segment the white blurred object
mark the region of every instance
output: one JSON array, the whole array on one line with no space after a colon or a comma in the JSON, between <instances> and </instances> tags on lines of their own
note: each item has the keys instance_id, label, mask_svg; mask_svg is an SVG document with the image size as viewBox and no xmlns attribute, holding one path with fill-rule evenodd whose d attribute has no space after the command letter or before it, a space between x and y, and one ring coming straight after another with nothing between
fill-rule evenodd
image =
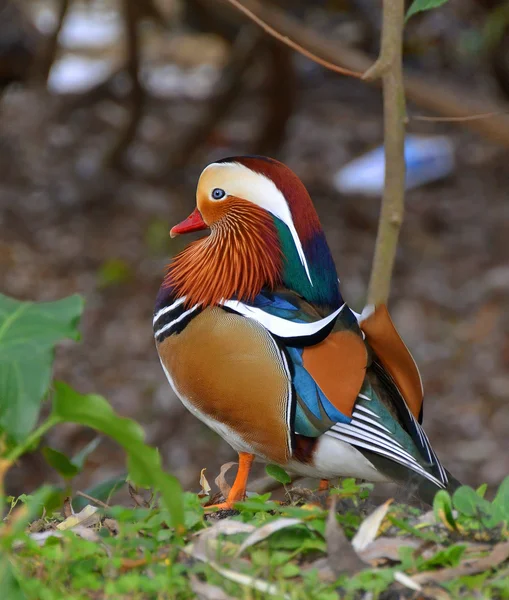
<instances>
[{"instance_id":1,"label":"white blurred object","mask_svg":"<svg viewBox=\"0 0 509 600\"><path fill-rule=\"evenodd\" d=\"M410 135L405 138L406 187L407 191L424 184L444 178L453 172L455 165L453 144L450 139L444 136L425 137ZM383 192L385 163L384 148L380 146L347 164L334 175L333 182L336 189L342 193L359 194L371 196L381 196Z\"/></svg>"},{"instance_id":2,"label":"white blurred object","mask_svg":"<svg viewBox=\"0 0 509 600\"><path fill-rule=\"evenodd\" d=\"M111 11L106 12L102 11L89 10L80 7L70 11L66 17L61 31L59 35L59 43L66 48L71 49L82 48L86 47L91 48L98 48L108 46L116 42L120 37L122 33L122 26L119 14L115 12Z\"/></svg>"},{"instance_id":3,"label":"white blurred object","mask_svg":"<svg viewBox=\"0 0 509 600\"><path fill-rule=\"evenodd\" d=\"M82 93L107 80L114 69L113 61L102 59L93 59L75 55L67 54L52 65L48 81L48 88L51 92L59 94Z\"/></svg>"},{"instance_id":4,"label":"white blurred object","mask_svg":"<svg viewBox=\"0 0 509 600\"><path fill-rule=\"evenodd\" d=\"M143 84L152 95L158 98L175 98L182 97L200 100L205 99L210 96L220 76L220 71L215 67L211 65L203 65L189 69L184 69L178 66L179 65L168 65L154 66L143 70L142 77Z\"/></svg>"}]
</instances>

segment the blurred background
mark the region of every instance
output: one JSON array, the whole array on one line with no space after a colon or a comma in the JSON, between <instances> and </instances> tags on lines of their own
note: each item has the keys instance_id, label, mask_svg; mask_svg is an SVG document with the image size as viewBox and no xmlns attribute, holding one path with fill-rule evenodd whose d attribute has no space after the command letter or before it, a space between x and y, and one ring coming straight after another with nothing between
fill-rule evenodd
<instances>
[{"instance_id":1,"label":"blurred background","mask_svg":"<svg viewBox=\"0 0 509 600\"><path fill-rule=\"evenodd\" d=\"M381 89L358 80L331 73L270 39L222 0L58 0L0 0L0 291L20 299L49 300L80 292L86 300L81 343L64 345L57 351L57 375L80 391L104 394L120 414L137 419L145 428L149 442L159 447L168 470L176 474L185 488L197 490L200 470L205 466L211 482L223 463L234 459L234 451L181 407L164 378L154 347L151 324L153 302L168 262L191 238L169 239L168 230L193 210L196 179L209 161L231 155L253 153L268 154L288 164L305 182L315 202L340 273L344 298L357 310L363 307L374 247L380 203L381 152L369 153L383 143ZM509 110L509 2L451 0L441 8L412 18L405 29L405 65L427 100L410 95L408 132L422 137L409 139L409 190L393 282L390 312L422 372L426 395L424 426L446 466L465 483L497 485L509 471L509 130L505 114L467 123L427 122L413 118L418 115L447 116L425 110L448 90L448 111L475 100L479 112ZM374 0L264 1L268 10L277 10L333 47L346 48L362 62L377 57L382 3ZM123 471L124 455L105 439L93 454L77 485L82 488ZM10 493L29 492L51 476L40 453L32 453L8 474ZM67 424L50 433L47 444L72 455L93 438L91 431Z\"/></svg>"}]
</instances>

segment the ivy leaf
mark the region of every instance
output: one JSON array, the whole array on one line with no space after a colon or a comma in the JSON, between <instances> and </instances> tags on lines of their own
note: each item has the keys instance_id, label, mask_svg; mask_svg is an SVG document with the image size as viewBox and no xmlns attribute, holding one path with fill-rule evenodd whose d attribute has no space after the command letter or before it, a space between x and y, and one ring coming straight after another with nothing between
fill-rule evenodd
<instances>
[{"instance_id":1,"label":"ivy leaf","mask_svg":"<svg viewBox=\"0 0 509 600\"><path fill-rule=\"evenodd\" d=\"M284 485L291 483L291 478L287 472L281 467L277 465L272 464L268 464L265 468L267 475L268 475L280 483Z\"/></svg>"},{"instance_id":2,"label":"ivy leaf","mask_svg":"<svg viewBox=\"0 0 509 600\"><path fill-rule=\"evenodd\" d=\"M63 339L77 340L79 336L77 325L83 309L83 299L76 295L54 302L35 303L19 301L0 294L0 428L18 442L22 441L34 427L38 417L42 400L50 384L55 345Z\"/></svg>"},{"instance_id":3,"label":"ivy leaf","mask_svg":"<svg viewBox=\"0 0 509 600\"><path fill-rule=\"evenodd\" d=\"M414 1L408 10L405 19L406 22L412 16L417 13L433 9L441 6L447 2L447 0L414 0Z\"/></svg>"},{"instance_id":4,"label":"ivy leaf","mask_svg":"<svg viewBox=\"0 0 509 600\"><path fill-rule=\"evenodd\" d=\"M65 454L57 450L47 446L42 449L43 456L51 467L52 467L65 479L70 479L76 476L81 470L74 464L71 461Z\"/></svg>"},{"instance_id":5,"label":"ivy leaf","mask_svg":"<svg viewBox=\"0 0 509 600\"><path fill-rule=\"evenodd\" d=\"M52 417L61 421L73 422L90 427L111 437L126 450L129 476L134 483L143 487L152 487L160 492L163 503L169 512L175 526L183 524L184 520L182 491L178 480L163 471L158 451L144 443L144 433L140 425L130 419L118 416L109 404L103 397L96 395L81 395L62 382L55 382Z\"/></svg>"}]
</instances>

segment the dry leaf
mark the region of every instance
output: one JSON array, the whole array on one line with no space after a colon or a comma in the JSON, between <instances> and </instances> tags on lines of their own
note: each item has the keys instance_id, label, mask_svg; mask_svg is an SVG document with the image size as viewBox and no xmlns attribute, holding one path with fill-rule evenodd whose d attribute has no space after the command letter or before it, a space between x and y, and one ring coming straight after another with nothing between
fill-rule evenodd
<instances>
[{"instance_id":1,"label":"dry leaf","mask_svg":"<svg viewBox=\"0 0 509 600\"><path fill-rule=\"evenodd\" d=\"M199 482L201 490L198 494L198 497L201 498L205 497L209 495L211 491L211 488L207 479L205 475L206 468L203 468L200 473L200 478Z\"/></svg>"},{"instance_id":2,"label":"dry leaf","mask_svg":"<svg viewBox=\"0 0 509 600\"><path fill-rule=\"evenodd\" d=\"M188 544L182 551L207 564L223 577L231 581L266 594L290 600L289 595L281 593L277 586L259 578L250 576L228 569L222 567L217 563L201 553L195 548L194 544Z\"/></svg>"},{"instance_id":3,"label":"dry leaf","mask_svg":"<svg viewBox=\"0 0 509 600\"><path fill-rule=\"evenodd\" d=\"M222 519L210 527L200 531L195 534L195 537L214 539L221 535L232 535L240 533L252 533L256 528L255 526L250 524L232 520L230 519Z\"/></svg>"},{"instance_id":4,"label":"dry leaf","mask_svg":"<svg viewBox=\"0 0 509 600\"><path fill-rule=\"evenodd\" d=\"M225 478L226 473L230 470L232 466L239 464L235 462L230 462L222 465L219 474L215 479L215 483L218 487L222 494L225 499L228 497L231 487L228 483Z\"/></svg>"},{"instance_id":5,"label":"dry leaf","mask_svg":"<svg viewBox=\"0 0 509 600\"><path fill-rule=\"evenodd\" d=\"M119 532L119 528L118 523L115 519L109 518L105 518L103 521L103 525L112 535L116 536Z\"/></svg>"},{"instance_id":6,"label":"dry leaf","mask_svg":"<svg viewBox=\"0 0 509 600\"><path fill-rule=\"evenodd\" d=\"M327 583L332 583L336 581L337 577L334 573L330 567L329 562L327 558L319 558L311 563L302 565L302 571L304 572L312 570L316 571L318 577L320 581Z\"/></svg>"},{"instance_id":7,"label":"dry leaf","mask_svg":"<svg viewBox=\"0 0 509 600\"><path fill-rule=\"evenodd\" d=\"M447 591L441 587L434 585L427 585L422 587L422 593L421 597L427 598L431 598L434 600L451 600L451 597Z\"/></svg>"},{"instance_id":8,"label":"dry leaf","mask_svg":"<svg viewBox=\"0 0 509 600\"><path fill-rule=\"evenodd\" d=\"M402 547L410 547L418 551L427 543L426 541L412 538L391 538L382 536L371 543L365 548L358 552L359 557L365 562L372 564L378 562L382 559L395 561L399 561L399 549Z\"/></svg>"},{"instance_id":9,"label":"dry leaf","mask_svg":"<svg viewBox=\"0 0 509 600\"><path fill-rule=\"evenodd\" d=\"M327 546L327 557L328 563L336 578L343 573L347 573L352 574L365 567L364 563L361 560L346 537L336 518L336 506L337 498L333 495L326 525L325 535Z\"/></svg>"},{"instance_id":10,"label":"dry leaf","mask_svg":"<svg viewBox=\"0 0 509 600\"><path fill-rule=\"evenodd\" d=\"M245 549L265 539L274 533L285 528L293 526L301 523L301 519L291 518L281 518L264 525L257 529L244 540L236 554L237 557L240 556Z\"/></svg>"},{"instance_id":11,"label":"dry leaf","mask_svg":"<svg viewBox=\"0 0 509 600\"><path fill-rule=\"evenodd\" d=\"M76 513L67 518L62 522L57 525L57 529L63 531L63 530L72 529L79 525L83 527L92 527L100 522L100 513L98 508L88 504L83 510L78 513Z\"/></svg>"},{"instance_id":12,"label":"dry leaf","mask_svg":"<svg viewBox=\"0 0 509 600\"><path fill-rule=\"evenodd\" d=\"M63 514L66 519L74 514L74 512L71 501L71 497L67 496L64 500L63 507Z\"/></svg>"},{"instance_id":13,"label":"dry leaf","mask_svg":"<svg viewBox=\"0 0 509 600\"><path fill-rule=\"evenodd\" d=\"M72 528L71 531L80 537L89 541L95 542L99 542L102 540L96 530L85 526L79 525Z\"/></svg>"},{"instance_id":14,"label":"dry leaf","mask_svg":"<svg viewBox=\"0 0 509 600\"><path fill-rule=\"evenodd\" d=\"M422 589L421 585L413 580L413 579L404 573L400 571L396 571L394 574L394 580L406 587L415 591L421 591Z\"/></svg>"},{"instance_id":15,"label":"dry leaf","mask_svg":"<svg viewBox=\"0 0 509 600\"><path fill-rule=\"evenodd\" d=\"M210 556L217 557L217 547L214 543L220 535L233 535L241 533L251 533L255 530L255 526L245 523L228 519L223 519L218 521L212 526L195 534L196 541L193 545L195 556L199 555L206 558Z\"/></svg>"},{"instance_id":16,"label":"dry leaf","mask_svg":"<svg viewBox=\"0 0 509 600\"><path fill-rule=\"evenodd\" d=\"M38 545L43 546L47 539L51 537L56 537L61 538L63 533L53 530L48 530L43 532L38 532L29 534L29 537L37 543ZM13 546L16 550L24 546L24 542L17 540Z\"/></svg>"},{"instance_id":17,"label":"dry leaf","mask_svg":"<svg viewBox=\"0 0 509 600\"><path fill-rule=\"evenodd\" d=\"M441 583L457 577L479 573L495 567L509 558L509 542L505 542L497 544L489 555L485 557L477 559L469 559L465 560L457 567L444 569L436 571L429 571L420 573L412 577L413 581L420 584L431 583Z\"/></svg>"},{"instance_id":18,"label":"dry leaf","mask_svg":"<svg viewBox=\"0 0 509 600\"><path fill-rule=\"evenodd\" d=\"M196 596L200 600L234 600L232 597L225 593L222 589L217 586L212 585L202 581L195 575L191 573L190 579L191 587Z\"/></svg>"},{"instance_id":19,"label":"dry leaf","mask_svg":"<svg viewBox=\"0 0 509 600\"><path fill-rule=\"evenodd\" d=\"M358 553L365 549L368 545L374 541L378 533L380 526L388 511L390 505L394 499L390 499L374 510L362 523L352 541L352 545Z\"/></svg>"},{"instance_id":20,"label":"dry leaf","mask_svg":"<svg viewBox=\"0 0 509 600\"><path fill-rule=\"evenodd\" d=\"M137 489L129 481L128 488L129 494L135 503L137 507L150 508L150 502L146 500L143 496L139 494Z\"/></svg>"}]
</instances>

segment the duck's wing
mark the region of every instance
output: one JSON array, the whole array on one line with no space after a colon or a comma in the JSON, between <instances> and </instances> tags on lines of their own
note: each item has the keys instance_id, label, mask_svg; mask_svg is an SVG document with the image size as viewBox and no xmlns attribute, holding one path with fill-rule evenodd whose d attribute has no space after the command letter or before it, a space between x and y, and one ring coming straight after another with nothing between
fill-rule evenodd
<instances>
[{"instance_id":1,"label":"duck's wing","mask_svg":"<svg viewBox=\"0 0 509 600\"><path fill-rule=\"evenodd\" d=\"M318 438L323 434L349 444L365 455L376 468L391 478L403 482L415 477L419 483L426 482L424 488L434 490L447 487L450 477L441 464L419 422L419 417L422 412L422 387L420 377L412 357L396 331L385 308L373 318L357 319L345 304L333 314L332 320L322 317L315 308L290 291L282 293L265 294L257 298L256 307L261 313L271 315L270 325L264 317L264 326L269 325L271 332L288 364L293 387L293 432L299 445L305 449L303 460L310 460ZM243 309L247 317L250 309Z\"/></svg>"},{"instance_id":2,"label":"duck's wing","mask_svg":"<svg viewBox=\"0 0 509 600\"><path fill-rule=\"evenodd\" d=\"M315 307L290 290L279 290L275 292L265 292L257 296L253 303L247 304L235 301L224 302L224 308L245 316L256 321L269 331L278 344L289 366L295 395L295 410L296 432L303 435L318 436L336 422L347 422L351 419L354 406L366 374L368 353L355 317L345 303L325 316L321 315Z\"/></svg>"}]
</instances>

